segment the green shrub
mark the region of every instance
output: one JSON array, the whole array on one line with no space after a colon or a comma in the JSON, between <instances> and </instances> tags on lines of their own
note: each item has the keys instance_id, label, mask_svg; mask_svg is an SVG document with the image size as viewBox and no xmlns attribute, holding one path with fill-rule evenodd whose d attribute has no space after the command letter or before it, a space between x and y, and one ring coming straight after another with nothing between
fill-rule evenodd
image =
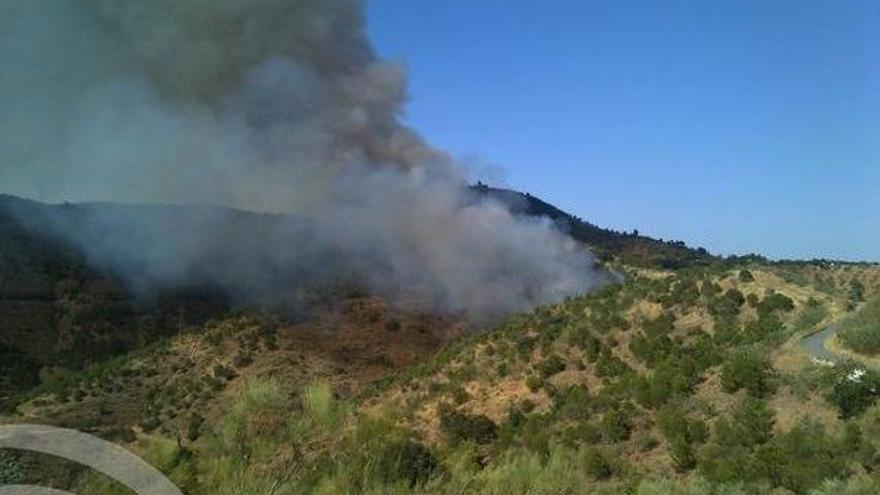
<instances>
[{"instance_id":1,"label":"green shrub","mask_svg":"<svg viewBox=\"0 0 880 495\"><path fill-rule=\"evenodd\" d=\"M140 422L140 426L145 432L149 432L155 430L161 423L160 419L155 415L151 415L144 419Z\"/></svg>"},{"instance_id":2,"label":"green shrub","mask_svg":"<svg viewBox=\"0 0 880 495\"><path fill-rule=\"evenodd\" d=\"M682 471L688 471L694 469L697 463L696 455L692 446L684 437L676 436L669 441L669 453L677 470Z\"/></svg>"},{"instance_id":3,"label":"green shrub","mask_svg":"<svg viewBox=\"0 0 880 495\"><path fill-rule=\"evenodd\" d=\"M608 411L603 415L602 422L602 429L604 434L609 440L616 441L622 441L628 439L632 430L632 425L628 414L620 409L613 409Z\"/></svg>"},{"instance_id":4,"label":"green shrub","mask_svg":"<svg viewBox=\"0 0 880 495\"><path fill-rule=\"evenodd\" d=\"M537 338L530 336L524 336L517 340L516 345L516 350L520 359L527 359L534 349L537 342Z\"/></svg>"},{"instance_id":5,"label":"green shrub","mask_svg":"<svg viewBox=\"0 0 880 495\"><path fill-rule=\"evenodd\" d=\"M566 367L564 362L558 355L554 354L538 364L537 369L542 378L546 379L559 373L565 370Z\"/></svg>"},{"instance_id":6,"label":"green shrub","mask_svg":"<svg viewBox=\"0 0 880 495\"><path fill-rule=\"evenodd\" d=\"M469 400L470 400L470 396L463 386L455 384L451 386L451 392L453 401L457 404L463 404Z\"/></svg>"},{"instance_id":7,"label":"green shrub","mask_svg":"<svg viewBox=\"0 0 880 495\"><path fill-rule=\"evenodd\" d=\"M716 421L714 431L713 441L704 448L698 459L698 466L701 473L713 482L736 482L746 480L759 481L765 472L756 459L757 450L772 439L774 420L773 413L766 406L763 400L747 397L731 414Z\"/></svg>"},{"instance_id":8,"label":"green shrub","mask_svg":"<svg viewBox=\"0 0 880 495\"><path fill-rule=\"evenodd\" d=\"M534 393L538 391L543 387L545 383L543 379L538 375L530 375L526 378L525 383L529 390Z\"/></svg>"},{"instance_id":9,"label":"green shrub","mask_svg":"<svg viewBox=\"0 0 880 495\"><path fill-rule=\"evenodd\" d=\"M784 336L784 326L779 316L775 313L759 313L758 319L749 321L745 324L745 331L741 342L753 344L763 342L771 342L776 338Z\"/></svg>"},{"instance_id":10,"label":"green shrub","mask_svg":"<svg viewBox=\"0 0 880 495\"><path fill-rule=\"evenodd\" d=\"M253 363L253 359L250 353L244 352L239 352L233 359L233 365L237 368L241 369L246 367Z\"/></svg>"},{"instance_id":11,"label":"green shrub","mask_svg":"<svg viewBox=\"0 0 880 495\"><path fill-rule=\"evenodd\" d=\"M854 303L859 303L865 301L864 296L865 288L861 281L856 278L852 278L850 282L850 287L849 294L850 300Z\"/></svg>"},{"instance_id":12,"label":"green shrub","mask_svg":"<svg viewBox=\"0 0 880 495\"><path fill-rule=\"evenodd\" d=\"M377 463L377 467L380 477L384 483L389 484L403 481L411 488L425 484L439 469L439 462L429 448L419 443L409 440L401 440L390 444L380 454Z\"/></svg>"},{"instance_id":13,"label":"green shrub","mask_svg":"<svg viewBox=\"0 0 880 495\"><path fill-rule=\"evenodd\" d=\"M662 362L648 376L639 378L634 385L634 394L639 403L646 407L656 408L677 397L689 395L699 378L699 372L696 361L686 356L670 358Z\"/></svg>"},{"instance_id":14,"label":"green shrub","mask_svg":"<svg viewBox=\"0 0 880 495\"><path fill-rule=\"evenodd\" d=\"M441 427L453 444L462 441L471 441L478 444L484 444L489 443L497 438L497 425L490 419L484 415L469 415L450 409L446 408L440 411L440 421Z\"/></svg>"},{"instance_id":15,"label":"green shrub","mask_svg":"<svg viewBox=\"0 0 880 495\"><path fill-rule=\"evenodd\" d=\"M843 321L840 326L840 330L838 334L843 345L857 352L873 355L880 353L880 296L874 298L863 307L859 312Z\"/></svg>"},{"instance_id":16,"label":"green shrub","mask_svg":"<svg viewBox=\"0 0 880 495\"><path fill-rule=\"evenodd\" d=\"M811 297L805 308L798 316L794 324L796 332L806 332L814 329L828 316L828 309L824 304L812 298Z\"/></svg>"},{"instance_id":17,"label":"green shrub","mask_svg":"<svg viewBox=\"0 0 880 495\"><path fill-rule=\"evenodd\" d=\"M601 343L599 339L590 335L586 340L584 351L584 356L588 362L596 362L598 359L602 349Z\"/></svg>"},{"instance_id":18,"label":"green shrub","mask_svg":"<svg viewBox=\"0 0 880 495\"><path fill-rule=\"evenodd\" d=\"M20 453L10 450L0 450L0 487L7 485L13 485L21 483L25 481L25 470L20 459Z\"/></svg>"},{"instance_id":19,"label":"green shrub","mask_svg":"<svg viewBox=\"0 0 880 495\"><path fill-rule=\"evenodd\" d=\"M745 349L734 353L722 367L721 374L721 383L725 391L732 393L744 388L753 396L762 397L771 391L771 385L772 369L768 358L758 351L751 349Z\"/></svg>"},{"instance_id":20,"label":"green shrub","mask_svg":"<svg viewBox=\"0 0 880 495\"><path fill-rule=\"evenodd\" d=\"M658 411L657 416L657 424L664 437L669 441L677 438L681 438L688 443L703 443L706 439L708 435L707 425L702 420L695 418L689 419L680 407L673 405L667 405Z\"/></svg>"},{"instance_id":21,"label":"green shrub","mask_svg":"<svg viewBox=\"0 0 880 495\"><path fill-rule=\"evenodd\" d=\"M236 374L234 371L225 366L219 364L214 366L213 370L213 374L215 378L229 380L235 378Z\"/></svg>"},{"instance_id":22,"label":"green shrub","mask_svg":"<svg viewBox=\"0 0 880 495\"><path fill-rule=\"evenodd\" d=\"M761 446L756 453L756 470L774 485L783 487L796 493L805 493L825 480L836 477L845 471L851 452L843 451L840 444L825 434L823 426L818 423L810 422L797 425L788 432Z\"/></svg>"},{"instance_id":23,"label":"green shrub","mask_svg":"<svg viewBox=\"0 0 880 495\"><path fill-rule=\"evenodd\" d=\"M742 306L745 302L745 298L742 293L742 292L736 289L730 289L724 293L723 298L729 301L730 303L738 308Z\"/></svg>"},{"instance_id":24,"label":"green shrub","mask_svg":"<svg viewBox=\"0 0 880 495\"><path fill-rule=\"evenodd\" d=\"M603 453L596 449L587 449L584 455L584 464L588 474L595 480L603 480L608 478L613 474L613 470L611 464L603 454Z\"/></svg>"},{"instance_id":25,"label":"green shrub","mask_svg":"<svg viewBox=\"0 0 880 495\"><path fill-rule=\"evenodd\" d=\"M601 352L596 363L596 369L598 376L605 378L619 377L631 371L631 368L623 361L616 356L608 348L603 348L603 352Z\"/></svg>"},{"instance_id":26,"label":"green shrub","mask_svg":"<svg viewBox=\"0 0 880 495\"><path fill-rule=\"evenodd\" d=\"M880 396L880 376L875 372L854 366L846 366L838 369L836 379L828 399L838 407L841 417L846 418L857 416L876 402Z\"/></svg>"},{"instance_id":27,"label":"green shrub","mask_svg":"<svg viewBox=\"0 0 880 495\"><path fill-rule=\"evenodd\" d=\"M756 294L752 293L751 293L746 297L746 301L749 307L756 308L757 308L760 302L759 298Z\"/></svg>"},{"instance_id":28,"label":"green shrub","mask_svg":"<svg viewBox=\"0 0 880 495\"><path fill-rule=\"evenodd\" d=\"M590 395L586 386L581 384L570 386L555 396L553 404L553 412L558 418L565 419L581 419L588 416L590 409Z\"/></svg>"},{"instance_id":29,"label":"green shrub","mask_svg":"<svg viewBox=\"0 0 880 495\"><path fill-rule=\"evenodd\" d=\"M794 303L790 298L782 294L777 293L773 293L766 296L758 305L757 309L759 313L786 312L792 311L794 308Z\"/></svg>"},{"instance_id":30,"label":"green shrub","mask_svg":"<svg viewBox=\"0 0 880 495\"><path fill-rule=\"evenodd\" d=\"M766 443L771 439L775 420L774 414L767 406L764 400L750 397L746 397L733 412L729 419L721 418L715 423L715 435L718 443L727 447L740 446L749 448Z\"/></svg>"},{"instance_id":31,"label":"green shrub","mask_svg":"<svg viewBox=\"0 0 880 495\"><path fill-rule=\"evenodd\" d=\"M193 413L190 417L187 426L186 436L189 441L192 442L198 439L201 435L202 431L202 427L204 423L204 419L201 415L197 413Z\"/></svg>"}]
</instances>

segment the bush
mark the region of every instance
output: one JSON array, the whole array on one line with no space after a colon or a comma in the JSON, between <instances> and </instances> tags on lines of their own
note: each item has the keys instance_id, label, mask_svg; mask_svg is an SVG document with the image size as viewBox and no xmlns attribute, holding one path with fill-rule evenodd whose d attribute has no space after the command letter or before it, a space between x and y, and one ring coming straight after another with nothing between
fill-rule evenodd
<instances>
[{"instance_id":1,"label":"bush","mask_svg":"<svg viewBox=\"0 0 880 495\"><path fill-rule=\"evenodd\" d=\"M611 464L603 454L596 449L588 449L584 455L584 464L589 475L596 480L601 480L609 478L613 474L613 470Z\"/></svg>"},{"instance_id":2,"label":"bush","mask_svg":"<svg viewBox=\"0 0 880 495\"><path fill-rule=\"evenodd\" d=\"M13 485L21 483L25 481L25 470L20 460L20 453L10 450L0 450L0 488L4 485Z\"/></svg>"},{"instance_id":3,"label":"bush","mask_svg":"<svg viewBox=\"0 0 880 495\"><path fill-rule=\"evenodd\" d=\"M856 314L846 319L842 324L838 335L843 345L857 352L873 355L880 353L880 297L876 297L869 302Z\"/></svg>"},{"instance_id":4,"label":"bush","mask_svg":"<svg viewBox=\"0 0 880 495\"><path fill-rule=\"evenodd\" d=\"M580 419L584 418L588 415L590 406L590 397L588 389L585 385L580 384L570 386L554 397L553 410L554 414L559 418L566 419Z\"/></svg>"},{"instance_id":5,"label":"bush","mask_svg":"<svg viewBox=\"0 0 880 495\"><path fill-rule=\"evenodd\" d=\"M771 341L773 337L779 337L783 335L784 326L780 318L774 313L759 313L758 319L747 322L745 326L745 332L742 341L745 343L757 343Z\"/></svg>"},{"instance_id":6,"label":"bush","mask_svg":"<svg viewBox=\"0 0 880 495\"><path fill-rule=\"evenodd\" d=\"M451 392L453 401L457 404L463 404L469 400L470 400L470 396L463 386L455 384L451 386Z\"/></svg>"},{"instance_id":7,"label":"bush","mask_svg":"<svg viewBox=\"0 0 880 495\"><path fill-rule=\"evenodd\" d=\"M377 467L380 477L384 483L406 482L410 488L414 488L427 482L439 470L439 463L429 448L423 445L410 440L401 440L388 445L379 456Z\"/></svg>"},{"instance_id":8,"label":"bush","mask_svg":"<svg viewBox=\"0 0 880 495\"><path fill-rule=\"evenodd\" d=\"M771 440L774 422L773 413L766 406L763 400L747 397L733 412L730 417L720 418L715 424L713 442L704 448L698 461L700 472L710 480L716 482L759 481L763 472L755 457L756 450Z\"/></svg>"},{"instance_id":9,"label":"bush","mask_svg":"<svg viewBox=\"0 0 880 495\"><path fill-rule=\"evenodd\" d=\"M801 332L806 332L815 329L817 325L823 321L828 314L828 309L824 304L811 298L807 305L797 318L795 322L795 330Z\"/></svg>"},{"instance_id":10,"label":"bush","mask_svg":"<svg viewBox=\"0 0 880 495\"><path fill-rule=\"evenodd\" d=\"M486 444L491 442L497 438L497 425L490 419L484 415L467 415L447 408L440 412L440 419L441 427L446 434L453 443L457 443L461 441L471 441L478 444Z\"/></svg>"},{"instance_id":11,"label":"bush","mask_svg":"<svg viewBox=\"0 0 880 495\"><path fill-rule=\"evenodd\" d=\"M152 415L140 421L140 426L145 432L149 432L155 430L159 425L160 427L161 422L157 416Z\"/></svg>"},{"instance_id":12,"label":"bush","mask_svg":"<svg viewBox=\"0 0 880 495\"><path fill-rule=\"evenodd\" d=\"M741 282L746 283L750 283L755 281L754 277L752 273L748 270L744 269L739 272L739 276L738 277L740 281Z\"/></svg>"},{"instance_id":13,"label":"bush","mask_svg":"<svg viewBox=\"0 0 880 495\"><path fill-rule=\"evenodd\" d=\"M668 405L659 410L657 416L657 423L660 430L664 437L670 442L674 439L679 438L690 444L697 443L703 443L709 434L705 422L696 418L688 419L684 412L678 406Z\"/></svg>"},{"instance_id":14,"label":"bush","mask_svg":"<svg viewBox=\"0 0 880 495\"><path fill-rule=\"evenodd\" d=\"M850 300L854 303L859 303L864 301L864 296L865 288L861 281L856 278L852 278L850 282L850 289L849 294Z\"/></svg>"},{"instance_id":15,"label":"bush","mask_svg":"<svg viewBox=\"0 0 880 495\"><path fill-rule=\"evenodd\" d=\"M761 397L770 392L772 371L769 359L758 351L747 349L734 353L722 367L721 374L722 387L730 394L744 388L753 396Z\"/></svg>"},{"instance_id":16,"label":"bush","mask_svg":"<svg viewBox=\"0 0 880 495\"><path fill-rule=\"evenodd\" d=\"M604 348L600 354L596 364L597 375L604 378L619 377L631 371L631 369L627 364L612 353L610 349Z\"/></svg>"},{"instance_id":17,"label":"bush","mask_svg":"<svg viewBox=\"0 0 880 495\"><path fill-rule=\"evenodd\" d=\"M796 493L805 493L825 480L839 476L847 468L849 452L843 451L834 439L826 435L821 424L811 422L797 425L788 432L776 438L759 448L756 454L756 464L758 472L768 479L775 485L784 487Z\"/></svg>"},{"instance_id":18,"label":"bush","mask_svg":"<svg viewBox=\"0 0 880 495\"><path fill-rule=\"evenodd\" d=\"M237 368L241 369L246 367L253 363L253 359L250 353L240 352L234 357L233 361L233 365Z\"/></svg>"},{"instance_id":19,"label":"bush","mask_svg":"<svg viewBox=\"0 0 880 495\"><path fill-rule=\"evenodd\" d=\"M734 289L729 289L722 297L727 300L738 308L744 304L746 300L741 291Z\"/></svg>"},{"instance_id":20,"label":"bush","mask_svg":"<svg viewBox=\"0 0 880 495\"><path fill-rule=\"evenodd\" d=\"M545 382L540 376L536 375L530 375L526 378L525 383L529 390L534 393L538 391L543 387Z\"/></svg>"},{"instance_id":21,"label":"bush","mask_svg":"<svg viewBox=\"0 0 880 495\"><path fill-rule=\"evenodd\" d=\"M758 305L757 309L759 313L788 312L794 310L794 304L792 300L783 294L774 293L765 297Z\"/></svg>"},{"instance_id":22,"label":"bush","mask_svg":"<svg viewBox=\"0 0 880 495\"><path fill-rule=\"evenodd\" d=\"M204 422L204 418L198 413L193 413L190 417L187 426L187 430L186 435L188 440L192 442L196 440L201 436L202 430L202 426Z\"/></svg>"},{"instance_id":23,"label":"bush","mask_svg":"<svg viewBox=\"0 0 880 495\"><path fill-rule=\"evenodd\" d=\"M755 294L751 293L753 294L748 294L747 298L746 296L746 301L749 307L756 308L757 308L760 302L759 297Z\"/></svg>"},{"instance_id":24,"label":"bush","mask_svg":"<svg viewBox=\"0 0 880 495\"><path fill-rule=\"evenodd\" d=\"M220 364L214 366L213 370L213 374L215 378L220 379L230 380L235 378L236 374L234 371Z\"/></svg>"},{"instance_id":25,"label":"bush","mask_svg":"<svg viewBox=\"0 0 880 495\"><path fill-rule=\"evenodd\" d=\"M561 358L557 355L553 354L543 361L537 366L537 370L541 377L545 379L557 374L565 370L565 364Z\"/></svg>"},{"instance_id":26,"label":"bush","mask_svg":"<svg viewBox=\"0 0 880 495\"><path fill-rule=\"evenodd\" d=\"M846 418L857 416L876 402L880 396L880 376L875 372L852 366L847 366L840 369L836 380L828 399L837 406L841 417Z\"/></svg>"},{"instance_id":27,"label":"bush","mask_svg":"<svg viewBox=\"0 0 880 495\"><path fill-rule=\"evenodd\" d=\"M682 471L688 471L696 468L697 460L692 446L685 438L678 436L669 441L669 447L670 455L677 470Z\"/></svg>"},{"instance_id":28,"label":"bush","mask_svg":"<svg viewBox=\"0 0 880 495\"><path fill-rule=\"evenodd\" d=\"M773 412L767 406L765 401L756 398L748 397L733 411L730 419L720 419L716 424L715 433L718 442L726 447L735 446L752 447L763 444L771 439L775 420Z\"/></svg>"},{"instance_id":29,"label":"bush","mask_svg":"<svg viewBox=\"0 0 880 495\"><path fill-rule=\"evenodd\" d=\"M612 409L604 414L602 421L602 427L604 435L610 440L615 441L622 441L628 439L632 430L632 425L628 416L625 412L619 409Z\"/></svg>"},{"instance_id":30,"label":"bush","mask_svg":"<svg viewBox=\"0 0 880 495\"><path fill-rule=\"evenodd\" d=\"M699 378L699 371L696 362L688 356L671 358L660 363L651 374L646 377L642 377L635 383L635 397L643 406L654 408L661 406L671 399L676 397L689 395Z\"/></svg>"}]
</instances>

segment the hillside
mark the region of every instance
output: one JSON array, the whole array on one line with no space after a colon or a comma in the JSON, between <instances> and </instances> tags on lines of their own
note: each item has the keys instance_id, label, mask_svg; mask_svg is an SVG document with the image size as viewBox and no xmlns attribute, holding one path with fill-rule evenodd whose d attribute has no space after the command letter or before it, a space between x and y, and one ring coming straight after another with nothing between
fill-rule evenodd
<instances>
[{"instance_id":1,"label":"hillside","mask_svg":"<svg viewBox=\"0 0 880 495\"><path fill-rule=\"evenodd\" d=\"M673 269L697 265L706 265L716 259L703 248L690 248L680 241L663 241L633 233L623 233L600 227L562 210L530 194L512 190L489 187L483 184L471 186L471 190L480 198L490 198L505 204L515 213L549 218L575 239L589 246L600 259L607 261L614 259L633 266Z\"/></svg>"},{"instance_id":2,"label":"hillside","mask_svg":"<svg viewBox=\"0 0 880 495\"><path fill-rule=\"evenodd\" d=\"M256 314L225 317L142 351L48 385L17 406L17 417L83 428L120 441L158 463L191 493L216 493L216 486L239 486L244 493L262 493L272 485L281 493L587 493L596 490L614 493L639 488L643 493L715 493L742 480L750 481L741 493L804 493L843 473L845 480L818 493L871 493L875 466L877 402L871 374L863 387L845 379L854 365L830 368L814 364L798 344L801 337L846 314L850 306L852 280L860 281L867 299L880 295L879 270L872 266L817 267L807 264L796 278L792 267L756 266L668 271L629 269L625 283L515 317L489 332L467 336L455 322L396 312L377 300L356 299L294 327ZM65 474L87 493L101 482ZM46 460L18 459L36 470Z\"/></svg>"},{"instance_id":3,"label":"hillside","mask_svg":"<svg viewBox=\"0 0 880 495\"><path fill-rule=\"evenodd\" d=\"M269 287L264 293L247 293L246 301L300 318L314 305L352 291L361 291L356 281L345 280L343 267L334 272L303 275L303 267L280 264L266 249L272 246L296 247L298 241L287 237L295 217L257 214L224 208L98 204L50 205L0 194L0 329L0 377L0 402L10 393L31 387L39 381L38 371L48 365L75 369L125 351L140 348L161 337L173 335L185 327L225 313L233 305L230 296L240 295L246 286ZM499 200L517 214L548 217L605 259L615 259L641 266L679 266L705 263L712 259L704 252L637 236L621 234L588 224L530 195L482 186L471 189L481 196ZM150 273L166 271L160 263L173 264L176 255L186 258L194 248L187 245L185 232L200 229L212 233L210 251L196 250L189 271L167 280L152 280ZM118 252L114 239L139 239L138 250ZM232 244L226 232L237 240Z\"/></svg>"},{"instance_id":4,"label":"hillside","mask_svg":"<svg viewBox=\"0 0 880 495\"><path fill-rule=\"evenodd\" d=\"M305 299L291 307L259 303L233 304L212 283L165 288L149 299L127 289L109 266L94 266L75 245L23 228L9 207L64 225L75 224L83 208L97 208L116 219L174 218L178 225L204 221L206 210L177 207L122 207L115 205L46 205L3 197L0 319L3 329L3 421L41 423L71 427L113 440L146 457L190 493L298 493L875 493L876 487L880 380L867 356L841 352L845 362L832 368L813 360L800 339L836 321L860 321L849 315L862 308L872 311L880 297L880 266L823 261L770 263L759 257L720 259L679 245L598 229L525 194L484 188L519 214L542 215L567 224L580 241L600 251L622 278L610 287L521 314L476 334L462 318L434 314L372 296L343 280L304 286ZM116 488L77 467L43 456L0 452L0 482L52 479L55 486L83 493L115 493ZM279 217L233 212L255 239ZM855 381L848 378L859 367L869 370Z\"/></svg>"}]
</instances>

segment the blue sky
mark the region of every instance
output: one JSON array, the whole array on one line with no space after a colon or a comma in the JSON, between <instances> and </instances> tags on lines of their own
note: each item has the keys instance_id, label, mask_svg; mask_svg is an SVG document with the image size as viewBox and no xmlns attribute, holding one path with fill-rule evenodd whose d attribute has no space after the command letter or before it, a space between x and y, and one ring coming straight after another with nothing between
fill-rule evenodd
<instances>
[{"instance_id":1,"label":"blue sky","mask_svg":"<svg viewBox=\"0 0 880 495\"><path fill-rule=\"evenodd\" d=\"M404 119L435 145L471 162L501 167L507 185L530 192L600 225L682 240L722 254L757 252L773 257L825 257L880 260L880 1L687 1L375 0L368 3L368 31L380 55L404 61L410 71L410 102Z\"/></svg>"}]
</instances>

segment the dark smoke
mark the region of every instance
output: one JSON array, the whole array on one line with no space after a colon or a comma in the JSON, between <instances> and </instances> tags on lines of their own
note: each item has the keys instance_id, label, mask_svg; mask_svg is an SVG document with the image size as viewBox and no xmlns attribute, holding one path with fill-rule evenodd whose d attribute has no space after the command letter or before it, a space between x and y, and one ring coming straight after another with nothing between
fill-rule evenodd
<instances>
[{"instance_id":1,"label":"dark smoke","mask_svg":"<svg viewBox=\"0 0 880 495\"><path fill-rule=\"evenodd\" d=\"M514 218L503 206L469 197L461 169L398 121L406 100L405 72L402 66L377 59L365 35L362 2L346 0L62 0L32 1L0 0L0 187L6 192L48 200L218 205L193 209L184 217L176 210L122 209L88 205L76 208L76 220L25 219L33 227L62 236L83 248L96 266L122 273L132 285L181 284L204 278L244 297L268 294L306 279L315 272L354 272L380 293L413 295L437 309L466 312L477 317L507 313L592 287L597 282L591 256L546 222ZM220 205L251 211L286 214L253 216Z\"/></svg>"}]
</instances>

